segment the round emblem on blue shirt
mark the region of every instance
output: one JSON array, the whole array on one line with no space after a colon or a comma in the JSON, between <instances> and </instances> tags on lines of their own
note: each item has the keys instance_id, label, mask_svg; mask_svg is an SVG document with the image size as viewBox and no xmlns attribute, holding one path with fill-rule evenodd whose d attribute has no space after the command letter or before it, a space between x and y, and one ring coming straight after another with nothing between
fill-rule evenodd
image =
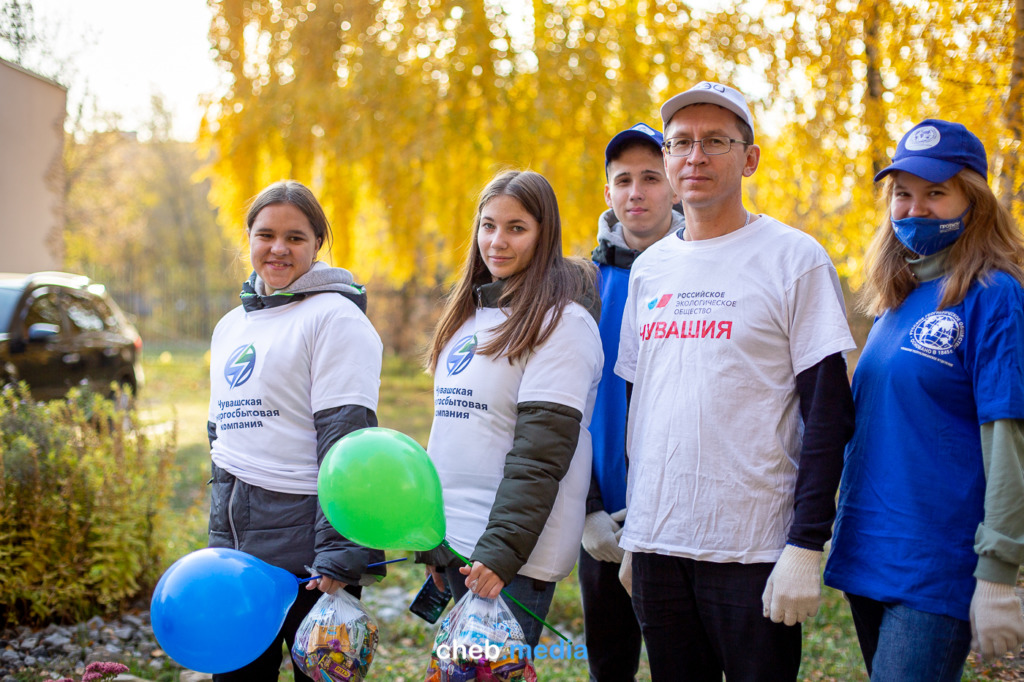
<instances>
[{"instance_id":1,"label":"round emblem on blue shirt","mask_svg":"<svg viewBox=\"0 0 1024 682\"><path fill-rule=\"evenodd\" d=\"M455 343L446 360L446 365L448 372L448 376L459 374L466 368L474 356L477 345L477 339L475 334L461 338Z\"/></svg>"},{"instance_id":2,"label":"round emblem on blue shirt","mask_svg":"<svg viewBox=\"0 0 1024 682\"><path fill-rule=\"evenodd\" d=\"M934 354L944 355L951 353L959 346L964 336L964 325L960 317L951 311L938 311L927 314L914 325L910 333L911 342L917 349Z\"/></svg>"},{"instance_id":3,"label":"round emblem on blue shirt","mask_svg":"<svg viewBox=\"0 0 1024 682\"><path fill-rule=\"evenodd\" d=\"M244 384L251 376L255 367L256 353L254 346L250 343L236 348L229 357L224 369L224 375L229 387L233 388Z\"/></svg>"}]
</instances>

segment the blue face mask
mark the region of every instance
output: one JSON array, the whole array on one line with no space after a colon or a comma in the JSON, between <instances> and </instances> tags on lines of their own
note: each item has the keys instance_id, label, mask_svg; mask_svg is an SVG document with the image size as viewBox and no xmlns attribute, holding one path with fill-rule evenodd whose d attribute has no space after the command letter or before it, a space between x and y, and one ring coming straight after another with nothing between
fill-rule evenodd
<instances>
[{"instance_id":1,"label":"blue face mask","mask_svg":"<svg viewBox=\"0 0 1024 682\"><path fill-rule=\"evenodd\" d=\"M964 220L971 209L970 205L959 217L950 219L941 219L917 217L910 217L891 221L893 229L898 240L910 250L920 255L925 256L936 253L953 244L963 232L965 228Z\"/></svg>"}]
</instances>

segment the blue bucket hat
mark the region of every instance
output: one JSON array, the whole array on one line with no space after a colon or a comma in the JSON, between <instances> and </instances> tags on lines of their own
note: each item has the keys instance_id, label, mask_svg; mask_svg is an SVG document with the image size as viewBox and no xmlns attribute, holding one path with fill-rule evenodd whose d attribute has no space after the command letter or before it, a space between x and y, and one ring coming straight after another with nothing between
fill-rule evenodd
<instances>
[{"instance_id":1,"label":"blue bucket hat","mask_svg":"<svg viewBox=\"0 0 1024 682\"><path fill-rule=\"evenodd\" d=\"M936 119L926 119L912 128L899 142L892 164L875 175L875 183L894 171L904 171L934 183L945 182L965 168L969 168L987 179L987 159L984 147L980 140L963 125Z\"/></svg>"},{"instance_id":2,"label":"blue bucket hat","mask_svg":"<svg viewBox=\"0 0 1024 682\"><path fill-rule=\"evenodd\" d=\"M641 140L650 144L660 153L663 142L663 137L662 133L643 123L638 123L628 129L620 132L613 137L606 147L605 159L606 163L606 168L613 158L617 156L622 146L628 142L636 140Z\"/></svg>"}]
</instances>

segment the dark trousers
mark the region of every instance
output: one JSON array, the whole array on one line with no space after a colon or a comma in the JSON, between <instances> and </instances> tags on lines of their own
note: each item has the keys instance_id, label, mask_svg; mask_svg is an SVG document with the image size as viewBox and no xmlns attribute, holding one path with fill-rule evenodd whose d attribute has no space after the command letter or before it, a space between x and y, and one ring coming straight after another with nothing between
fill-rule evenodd
<instances>
[{"instance_id":1,"label":"dark trousers","mask_svg":"<svg viewBox=\"0 0 1024 682\"><path fill-rule=\"evenodd\" d=\"M801 627L778 624L763 616L762 593L774 564L715 563L648 553L633 553L633 604L646 644L653 682L721 682L723 671L729 682L780 682L796 679L799 670L801 651Z\"/></svg>"},{"instance_id":2,"label":"dark trousers","mask_svg":"<svg viewBox=\"0 0 1024 682\"><path fill-rule=\"evenodd\" d=\"M591 682L633 682L638 669L642 640L640 628L635 615L630 597L620 582L618 576L620 565L595 559L581 548L578 566L578 577L584 614L585 639Z\"/></svg>"},{"instance_id":3,"label":"dark trousers","mask_svg":"<svg viewBox=\"0 0 1024 682\"><path fill-rule=\"evenodd\" d=\"M307 590L302 584L296 599L289 611L282 627L274 641L257 659L240 669L231 672L212 675L214 682L277 682L283 658L282 651L282 641L286 644L290 653L295 639L296 633L302 621L323 594L319 589ZM293 663L295 682L312 682L311 678L302 673ZM345 590L359 598L363 589L359 586L347 586Z\"/></svg>"}]
</instances>

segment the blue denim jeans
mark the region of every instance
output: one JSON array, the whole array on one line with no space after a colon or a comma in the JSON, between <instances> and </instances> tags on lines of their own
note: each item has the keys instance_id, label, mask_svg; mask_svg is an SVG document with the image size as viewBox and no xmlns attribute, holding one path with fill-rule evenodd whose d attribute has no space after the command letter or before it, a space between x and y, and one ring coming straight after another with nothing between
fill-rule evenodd
<instances>
[{"instance_id":1,"label":"blue denim jeans","mask_svg":"<svg viewBox=\"0 0 1024 682\"><path fill-rule=\"evenodd\" d=\"M882 602L847 593L864 661L872 682L959 682L969 650L971 638L970 623L953 617L922 612L899 604Z\"/></svg>"},{"instance_id":2,"label":"blue denim jeans","mask_svg":"<svg viewBox=\"0 0 1024 682\"><path fill-rule=\"evenodd\" d=\"M546 619L554 594L556 583L537 580L521 575L516 575L512 582L504 588L504 591L512 595L539 617ZM528 645L532 648L538 644L544 625L532 617L515 603L503 595L503 599L522 628ZM453 595L453 599L456 604L468 591L465 585L465 576L461 574L456 566L451 566L445 569L445 579Z\"/></svg>"}]
</instances>

